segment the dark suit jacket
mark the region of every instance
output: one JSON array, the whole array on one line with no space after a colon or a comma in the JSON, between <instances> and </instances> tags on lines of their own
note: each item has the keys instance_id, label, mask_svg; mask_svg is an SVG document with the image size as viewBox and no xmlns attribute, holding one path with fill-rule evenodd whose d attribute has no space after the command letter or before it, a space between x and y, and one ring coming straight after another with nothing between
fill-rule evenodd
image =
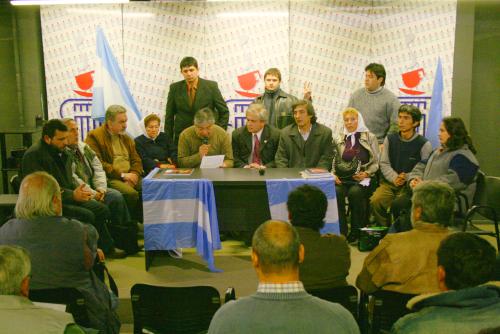
<instances>
[{"instance_id":1,"label":"dark suit jacket","mask_svg":"<svg viewBox=\"0 0 500 334\"><path fill-rule=\"evenodd\" d=\"M62 191L62 199L63 203L74 204L73 195L73 191L75 188L72 177L72 161L71 157L67 151L60 152L53 147L47 144L42 139L30 147L23 156L20 173L21 178L22 178L36 171L45 171L56 179Z\"/></svg>"},{"instance_id":2,"label":"dark suit jacket","mask_svg":"<svg viewBox=\"0 0 500 334\"><path fill-rule=\"evenodd\" d=\"M229 111L216 82L199 78L198 87L193 105L189 107L189 100L187 90L187 84L185 80L174 83L170 85L166 108L165 127L165 133L177 143L181 132L193 124L194 114L200 109L206 107L210 107L214 112L216 124L227 130L229 115Z\"/></svg>"},{"instance_id":3,"label":"dark suit jacket","mask_svg":"<svg viewBox=\"0 0 500 334\"><path fill-rule=\"evenodd\" d=\"M247 130L246 125L237 129L232 132L232 144L234 160L234 167L239 168L243 167L248 164L249 158L252 152L252 134ZM266 124L262 132L260 140L260 150L261 163L267 167L276 167L274 159L279 143L280 131Z\"/></svg>"},{"instance_id":4,"label":"dark suit jacket","mask_svg":"<svg viewBox=\"0 0 500 334\"><path fill-rule=\"evenodd\" d=\"M279 146L275 157L276 167L281 168L322 168L327 170L331 170L333 158L333 154L332 133L331 129L319 123L314 123L309 136L306 142L303 140L296 124L290 125L281 130L281 134Z\"/></svg>"}]
</instances>

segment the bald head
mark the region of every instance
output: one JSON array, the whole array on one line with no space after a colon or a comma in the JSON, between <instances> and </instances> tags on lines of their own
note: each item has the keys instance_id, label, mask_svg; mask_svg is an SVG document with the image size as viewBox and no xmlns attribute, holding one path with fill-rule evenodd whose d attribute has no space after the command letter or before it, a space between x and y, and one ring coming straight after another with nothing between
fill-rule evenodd
<instances>
[{"instance_id":1,"label":"bald head","mask_svg":"<svg viewBox=\"0 0 500 334\"><path fill-rule=\"evenodd\" d=\"M56 180L52 176L45 172L35 172L25 177L22 182L20 188L18 200L15 209L16 217L23 219L32 219L37 217L54 216L61 214L61 197L59 185Z\"/></svg>"},{"instance_id":2,"label":"bald head","mask_svg":"<svg viewBox=\"0 0 500 334\"><path fill-rule=\"evenodd\" d=\"M298 234L294 227L289 223L281 221L276 221L270 220L259 226L254 235L252 241L253 252L257 255L259 268L264 273L278 273L297 270L299 262L299 254L300 242Z\"/></svg>"}]
</instances>

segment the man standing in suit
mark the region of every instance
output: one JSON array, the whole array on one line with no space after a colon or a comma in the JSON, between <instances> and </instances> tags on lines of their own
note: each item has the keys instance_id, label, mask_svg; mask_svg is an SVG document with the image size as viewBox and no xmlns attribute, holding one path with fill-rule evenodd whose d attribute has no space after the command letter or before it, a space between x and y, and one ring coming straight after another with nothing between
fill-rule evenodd
<instances>
[{"instance_id":1,"label":"man standing in suit","mask_svg":"<svg viewBox=\"0 0 500 334\"><path fill-rule=\"evenodd\" d=\"M314 109L311 103L306 100L300 100L292 106L295 123L288 126L281 130L281 136L277 152L275 157L276 167L281 168L321 168L329 171L332 167L333 156L332 133L331 129L323 125L316 122L316 117Z\"/></svg>"},{"instance_id":2,"label":"man standing in suit","mask_svg":"<svg viewBox=\"0 0 500 334\"><path fill-rule=\"evenodd\" d=\"M263 104L257 103L252 103L246 111L246 126L238 128L232 132L232 142L234 161L234 167L239 168L251 168L276 167L274 159L279 143L280 131L266 124L268 120L268 113Z\"/></svg>"},{"instance_id":3,"label":"man standing in suit","mask_svg":"<svg viewBox=\"0 0 500 334\"><path fill-rule=\"evenodd\" d=\"M195 112L208 106L214 113L216 124L226 130L229 117L229 111L227 106L215 81L206 80L199 77L198 61L192 57L184 57L180 64L181 73L185 80L174 83L170 85L166 108L165 127L165 132L177 145L181 131L192 125Z\"/></svg>"}]
</instances>

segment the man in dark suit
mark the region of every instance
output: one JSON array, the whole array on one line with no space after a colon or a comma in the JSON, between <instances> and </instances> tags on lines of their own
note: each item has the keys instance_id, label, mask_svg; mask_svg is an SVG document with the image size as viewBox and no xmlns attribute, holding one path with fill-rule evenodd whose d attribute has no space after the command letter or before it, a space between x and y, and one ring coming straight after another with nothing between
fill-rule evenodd
<instances>
[{"instance_id":1,"label":"man in dark suit","mask_svg":"<svg viewBox=\"0 0 500 334\"><path fill-rule=\"evenodd\" d=\"M266 124L268 120L268 113L263 104L257 103L252 103L248 108L246 112L246 126L238 128L232 132L232 142L234 162L234 167L241 168L251 168L276 167L274 159L279 143L280 131Z\"/></svg>"},{"instance_id":2,"label":"man in dark suit","mask_svg":"<svg viewBox=\"0 0 500 334\"><path fill-rule=\"evenodd\" d=\"M226 130L229 117L229 111L216 82L199 78L199 73L197 60L192 57L184 57L180 64L181 73L185 80L174 83L170 85L166 108L165 127L165 132L177 145L181 131L192 125L195 112L208 106L214 113L216 124Z\"/></svg>"},{"instance_id":3,"label":"man in dark suit","mask_svg":"<svg viewBox=\"0 0 500 334\"><path fill-rule=\"evenodd\" d=\"M281 168L319 168L327 170L331 170L333 158L332 131L326 126L316 122L316 117L314 109L311 103L306 100L300 100L292 106L295 123L288 126L281 130L280 140L277 152L275 157L276 167Z\"/></svg>"}]
</instances>

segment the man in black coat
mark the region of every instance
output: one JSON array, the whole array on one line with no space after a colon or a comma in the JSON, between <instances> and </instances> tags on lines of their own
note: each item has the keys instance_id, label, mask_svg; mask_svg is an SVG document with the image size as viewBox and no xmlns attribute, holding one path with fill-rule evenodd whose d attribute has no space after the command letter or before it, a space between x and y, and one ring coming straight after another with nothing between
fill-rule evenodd
<instances>
[{"instance_id":1,"label":"man in black coat","mask_svg":"<svg viewBox=\"0 0 500 334\"><path fill-rule=\"evenodd\" d=\"M68 128L60 119L52 119L45 124L42 130L42 137L39 142L31 146L23 156L20 173L22 178L36 171L44 171L53 176L58 182L62 192L63 212L65 217L77 219L82 222L92 224L99 233L99 246L109 258L120 258L125 256L124 250L114 249L114 242L107 228L106 224L110 217L110 213L108 207L102 203L92 199L92 194L83 184L77 187L73 182L72 175L72 162L70 154L65 149L68 142Z\"/></svg>"},{"instance_id":2,"label":"man in black coat","mask_svg":"<svg viewBox=\"0 0 500 334\"><path fill-rule=\"evenodd\" d=\"M227 130L229 115L229 111L216 82L199 78L199 73L197 60L192 57L184 57L180 64L181 73L185 80L171 84L167 100L165 122L165 133L177 144L181 132L193 124L194 114L199 110L205 107L209 107L214 113L216 124Z\"/></svg>"},{"instance_id":3,"label":"man in black coat","mask_svg":"<svg viewBox=\"0 0 500 334\"><path fill-rule=\"evenodd\" d=\"M274 159L278 147L280 136L280 131L266 124L268 120L268 113L263 104L257 103L252 103L248 108L246 112L246 126L238 128L232 132L232 143L234 162L234 167L239 168L251 168L276 167Z\"/></svg>"}]
</instances>

